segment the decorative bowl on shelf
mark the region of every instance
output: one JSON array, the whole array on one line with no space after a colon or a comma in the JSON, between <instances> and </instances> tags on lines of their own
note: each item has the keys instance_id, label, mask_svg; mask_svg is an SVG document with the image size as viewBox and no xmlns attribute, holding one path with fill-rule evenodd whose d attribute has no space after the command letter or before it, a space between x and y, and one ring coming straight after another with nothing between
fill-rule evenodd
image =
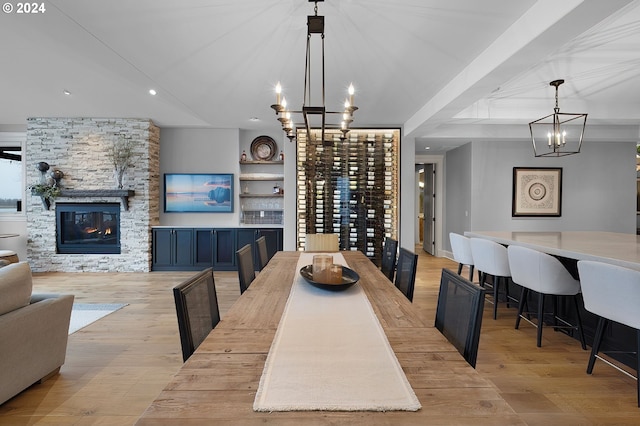
<instances>
[{"instance_id":1,"label":"decorative bowl on shelf","mask_svg":"<svg viewBox=\"0 0 640 426\"><path fill-rule=\"evenodd\" d=\"M342 274L341 281L336 283L323 282L314 280L312 269L314 265L308 265L300 268L300 274L309 284L322 289L333 291L341 291L346 289L357 283L360 277L357 273L348 267L342 266Z\"/></svg>"}]
</instances>

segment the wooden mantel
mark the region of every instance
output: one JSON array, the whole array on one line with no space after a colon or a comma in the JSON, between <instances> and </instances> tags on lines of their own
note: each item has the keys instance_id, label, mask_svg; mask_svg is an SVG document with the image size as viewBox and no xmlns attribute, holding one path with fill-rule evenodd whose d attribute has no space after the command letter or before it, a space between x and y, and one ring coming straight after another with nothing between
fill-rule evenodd
<instances>
[{"instance_id":1,"label":"wooden mantel","mask_svg":"<svg viewBox=\"0 0 640 426\"><path fill-rule=\"evenodd\" d=\"M117 197L121 198L124 210L128 210L128 198L135 195L135 191L128 189L118 189L114 190L100 189L95 190L62 190L59 197L74 198L81 198L79 197L88 198L94 197L98 198L113 197Z\"/></svg>"}]
</instances>

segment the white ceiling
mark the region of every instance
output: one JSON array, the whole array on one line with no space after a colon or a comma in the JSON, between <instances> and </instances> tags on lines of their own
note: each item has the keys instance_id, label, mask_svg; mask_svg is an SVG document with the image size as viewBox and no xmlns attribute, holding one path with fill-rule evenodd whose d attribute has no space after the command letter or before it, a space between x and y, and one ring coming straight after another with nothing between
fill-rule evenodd
<instances>
[{"instance_id":1,"label":"white ceiling","mask_svg":"<svg viewBox=\"0 0 640 426\"><path fill-rule=\"evenodd\" d=\"M349 82L356 87L355 104L359 107L352 127L403 126L403 143L415 142L418 153L435 153L471 140L486 138L528 138L528 122L553 112L554 92L549 82L562 77L567 82L560 87L560 107L563 112L588 113L586 139L640 140L640 0L329 0L318 3L319 14L325 16L327 108L341 109ZM150 118L160 126L257 129L275 133L280 128L270 104L275 103L274 85L281 80L289 104L295 108L302 105L306 25L306 15L313 15L313 3L306 0L47 0L45 13L32 14L0 13L0 94L0 125L24 125L26 117L51 116L132 117ZM152 87L159 92L155 98L147 93Z\"/></svg>"}]
</instances>

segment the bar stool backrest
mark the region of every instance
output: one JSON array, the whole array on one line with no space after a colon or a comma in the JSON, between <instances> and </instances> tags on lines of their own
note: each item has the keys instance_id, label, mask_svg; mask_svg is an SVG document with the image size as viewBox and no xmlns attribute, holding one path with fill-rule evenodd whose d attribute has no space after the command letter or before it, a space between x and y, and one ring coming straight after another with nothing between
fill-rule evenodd
<instances>
[{"instance_id":1,"label":"bar stool backrest","mask_svg":"<svg viewBox=\"0 0 640 426\"><path fill-rule=\"evenodd\" d=\"M585 309L597 315L640 330L640 316L639 312L640 300L640 271L602 262L582 260L578 262L578 267Z\"/></svg>"},{"instance_id":2,"label":"bar stool backrest","mask_svg":"<svg viewBox=\"0 0 640 426\"><path fill-rule=\"evenodd\" d=\"M473 260L477 269L487 274L500 277L510 277L511 275L506 247L493 241L481 238L470 238L470 242Z\"/></svg>"},{"instance_id":3,"label":"bar stool backrest","mask_svg":"<svg viewBox=\"0 0 640 426\"><path fill-rule=\"evenodd\" d=\"M451 247L453 252L454 260L459 263L465 265L474 265L474 261L471 249L469 238L465 236L455 233L451 232L449 235Z\"/></svg>"},{"instance_id":4,"label":"bar stool backrest","mask_svg":"<svg viewBox=\"0 0 640 426\"><path fill-rule=\"evenodd\" d=\"M522 246L510 245L508 248L508 254L509 264L513 282L542 294L561 295L574 295L580 293L580 282L572 277L571 275L558 259L548 254Z\"/></svg>"}]
</instances>

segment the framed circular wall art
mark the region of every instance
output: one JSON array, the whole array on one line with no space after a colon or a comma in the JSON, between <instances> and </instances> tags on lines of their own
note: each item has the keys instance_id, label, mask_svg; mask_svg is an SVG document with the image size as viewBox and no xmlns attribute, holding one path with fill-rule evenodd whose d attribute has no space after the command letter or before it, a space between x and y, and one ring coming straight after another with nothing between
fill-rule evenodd
<instances>
[{"instance_id":1,"label":"framed circular wall art","mask_svg":"<svg viewBox=\"0 0 640 426\"><path fill-rule=\"evenodd\" d=\"M561 216L562 172L562 168L539 168L513 167L513 192L512 217L527 217L548 216L557 217Z\"/></svg>"}]
</instances>

